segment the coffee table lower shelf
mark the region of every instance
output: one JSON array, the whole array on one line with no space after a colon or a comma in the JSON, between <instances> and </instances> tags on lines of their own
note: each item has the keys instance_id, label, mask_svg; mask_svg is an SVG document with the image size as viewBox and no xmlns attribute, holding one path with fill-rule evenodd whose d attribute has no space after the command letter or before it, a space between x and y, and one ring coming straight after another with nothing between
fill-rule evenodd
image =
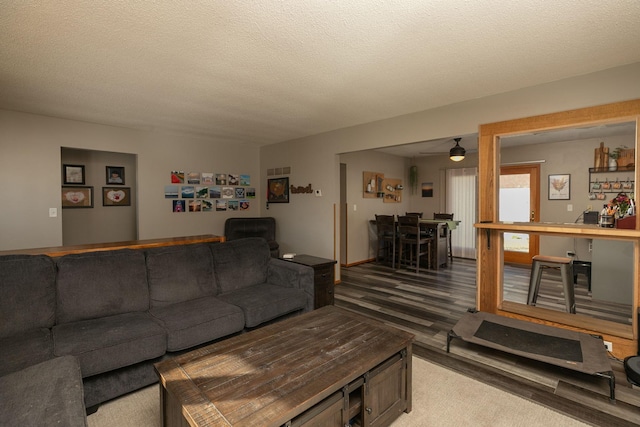
<instances>
[{"instance_id":1,"label":"coffee table lower shelf","mask_svg":"<svg viewBox=\"0 0 640 427\"><path fill-rule=\"evenodd\" d=\"M373 427L390 425L403 412L411 412L412 334L333 306L326 307L240 335L156 364L156 370L160 379L163 426L254 426L275 427L330 426L343 427L347 425Z\"/></svg>"}]
</instances>

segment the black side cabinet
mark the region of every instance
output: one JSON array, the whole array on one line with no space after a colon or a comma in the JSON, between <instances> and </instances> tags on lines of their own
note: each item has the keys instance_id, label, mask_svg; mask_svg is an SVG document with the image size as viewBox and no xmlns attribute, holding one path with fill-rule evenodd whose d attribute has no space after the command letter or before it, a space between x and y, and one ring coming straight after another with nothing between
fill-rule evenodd
<instances>
[{"instance_id":1,"label":"black side cabinet","mask_svg":"<svg viewBox=\"0 0 640 427\"><path fill-rule=\"evenodd\" d=\"M314 309L322 307L326 305L334 305L334 282L335 278L334 267L338 261L302 254L287 260L295 263L308 266L314 268L314 286L315 292Z\"/></svg>"}]
</instances>

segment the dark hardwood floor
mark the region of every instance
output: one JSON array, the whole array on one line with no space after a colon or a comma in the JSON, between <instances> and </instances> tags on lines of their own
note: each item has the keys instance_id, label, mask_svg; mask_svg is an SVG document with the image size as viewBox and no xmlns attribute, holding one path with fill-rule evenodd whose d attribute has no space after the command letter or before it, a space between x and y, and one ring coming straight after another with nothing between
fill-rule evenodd
<instances>
[{"instance_id":1,"label":"dark hardwood floor","mask_svg":"<svg viewBox=\"0 0 640 427\"><path fill-rule=\"evenodd\" d=\"M373 262L341 269L341 283L335 287L335 305L379 320L415 334L414 355L418 356L483 382L556 410L574 418L595 426L629 426L640 425L640 389L631 386L626 379L622 362L613 358L611 360L616 379L616 403L610 403L608 383L605 379L583 374L468 343L458 339L452 340L450 353L446 353L446 334L469 308L475 308L476 276L476 264L473 260L455 259L450 267L437 270L421 270L420 274L404 269L395 270Z\"/></svg>"}]
</instances>

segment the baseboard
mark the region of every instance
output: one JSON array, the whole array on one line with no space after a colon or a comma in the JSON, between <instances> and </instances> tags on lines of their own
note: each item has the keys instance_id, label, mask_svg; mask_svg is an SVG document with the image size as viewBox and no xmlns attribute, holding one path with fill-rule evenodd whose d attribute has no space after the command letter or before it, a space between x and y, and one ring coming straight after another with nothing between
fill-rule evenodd
<instances>
[{"instance_id":1,"label":"baseboard","mask_svg":"<svg viewBox=\"0 0 640 427\"><path fill-rule=\"evenodd\" d=\"M372 259L368 259L346 264L340 263L341 267L349 268L350 267L368 263L373 262L375 262L375 258L370 258Z\"/></svg>"}]
</instances>

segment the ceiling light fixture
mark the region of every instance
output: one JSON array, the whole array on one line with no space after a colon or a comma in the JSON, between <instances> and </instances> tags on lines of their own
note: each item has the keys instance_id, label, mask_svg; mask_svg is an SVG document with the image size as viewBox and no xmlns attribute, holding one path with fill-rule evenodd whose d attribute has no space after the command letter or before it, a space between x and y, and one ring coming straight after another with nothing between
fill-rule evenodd
<instances>
[{"instance_id":1,"label":"ceiling light fixture","mask_svg":"<svg viewBox=\"0 0 640 427\"><path fill-rule=\"evenodd\" d=\"M458 162L464 159L466 152L466 151L463 147L459 146L459 142L462 138L454 138L454 141L456 141L456 145L450 150L450 159L453 161Z\"/></svg>"}]
</instances>

